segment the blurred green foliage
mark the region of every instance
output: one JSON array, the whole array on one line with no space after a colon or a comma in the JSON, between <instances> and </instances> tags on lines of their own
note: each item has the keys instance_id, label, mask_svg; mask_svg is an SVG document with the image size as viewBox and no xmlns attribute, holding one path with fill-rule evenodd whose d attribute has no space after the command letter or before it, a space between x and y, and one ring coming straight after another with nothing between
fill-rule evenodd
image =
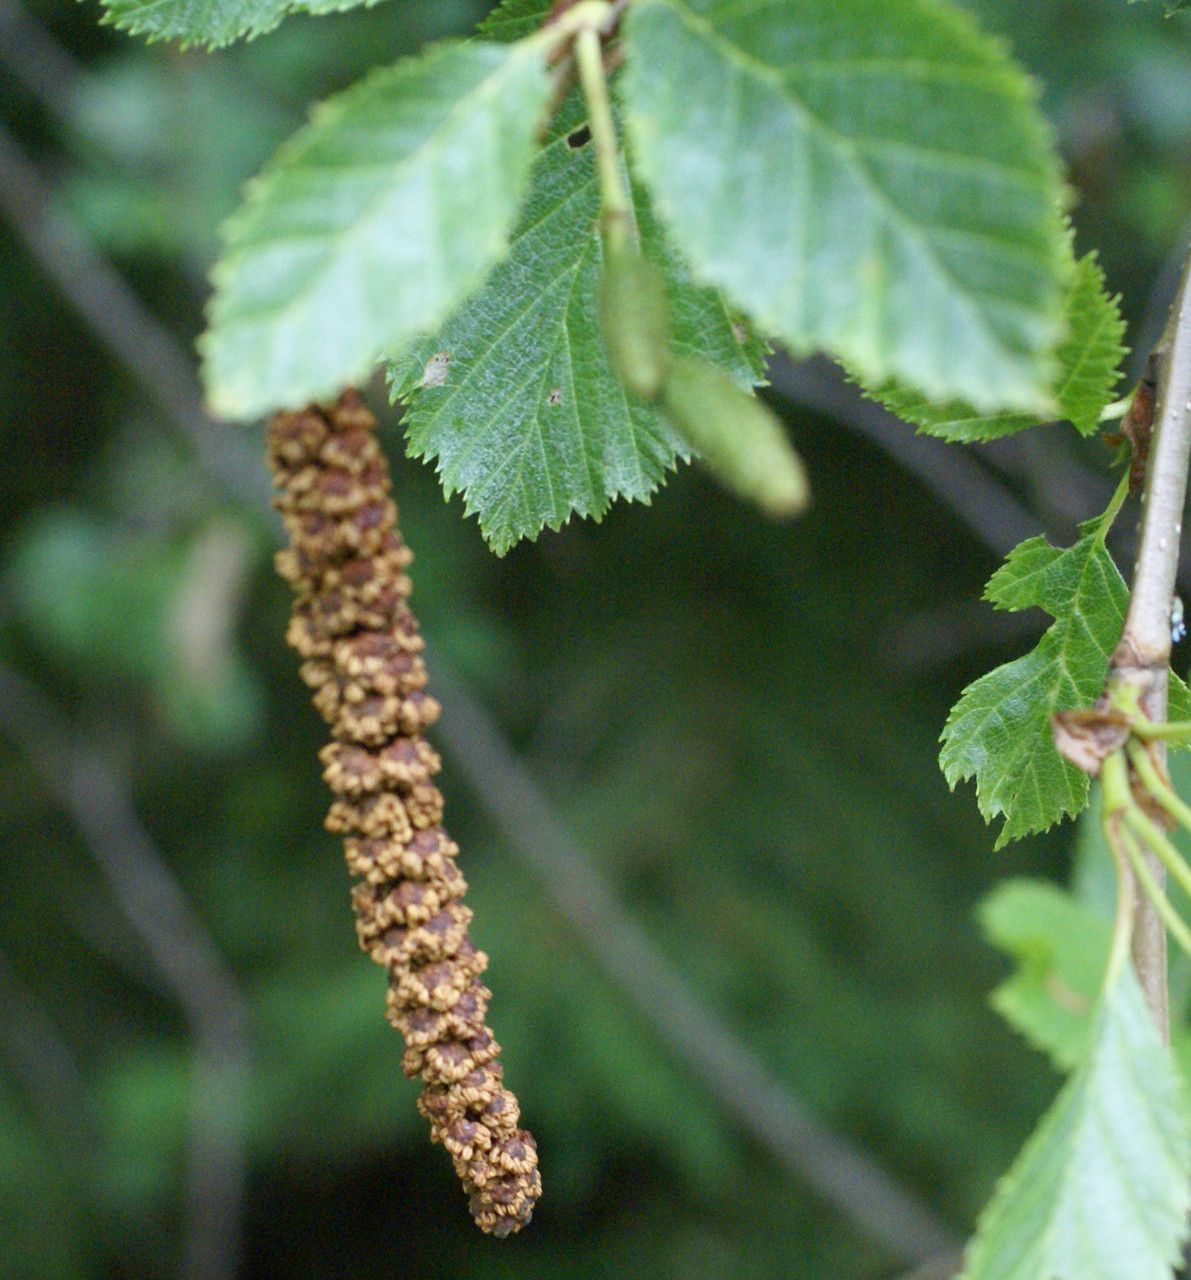
<instances>
[{"instance_id":1,"label":"blurred green foliage","mask_svg":"<svg viewBox=\"0 0 1191 1280\"><path fill-rule=\"evenodd\" d=\"M810 469L817 505L800 524L772 527L684 466L650 506L618 506L601 524L575 523L497 561L423 465L402 460L399 428L385 432L415 563L416 605L434 649L473 683L621 899L711 1008L824 1120L862 1144L963 1232L1054 1090L1058 1077L986 1004L1009 967L980 937L974 906L1003 875L1067 876L1070 830L993 855L969 789L950 796L936 765L936 736L961 686L1030 642L961 624L997 559L887 458L837 425L775 398ZM0 219L0 423L3 427L0 660L37 682L105 753L246 995L253 1037L245 1278L450 1275L481 1277L880 1277L893 1264L750 1144L588 958L447 760L448 824L463 846L479 943L492 954L493 1023L542 1151L547 1193L531 1231L501 1246L474 1234L443 1152L429 1149L382 1012L383 979L356 950L338 843L320 829L326 804L315 758L322 732L282 641L289 600L269 565L274 524L220 492L61 298L8 223ZM6 856L0 864L0 1029L27 1004L55 1035L21 1040L77 1069L77 1089L48 1104L12 1054L0 1051L0 1278L172 1275L179 1244L193 1046L175 999L161 990L76 829L7 737L0 777ZM404 0L331 18L292 18L270 36L211 55L143 45L97 25L98 7L42 0L30 9L78 59L78 76L55 83L52 109L0 73L0 119L53 183L55 194L186 347L197 333L217 224L248 177L315 99L426 40L467 31L488 6L459 0ZM1140 342L1154 319L1150 296L1191 209L1191 42L1185 20L1114 0L984 0L973 6L1034 71L1071 173L1079 250L1096 247ZM1104 469L1102 446L1048 433L1043 444ZM254 458L257 432L234 429Z\"/></svg>"}]
</instances>

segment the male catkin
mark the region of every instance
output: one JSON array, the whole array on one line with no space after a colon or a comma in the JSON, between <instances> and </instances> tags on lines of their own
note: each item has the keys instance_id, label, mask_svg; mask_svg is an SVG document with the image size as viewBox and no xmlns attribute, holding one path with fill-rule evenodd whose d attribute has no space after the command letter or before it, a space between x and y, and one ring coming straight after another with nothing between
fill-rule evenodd
<instances>
[{"instance_id":1,"label":"male catkin","mask_svg":"<svg viewBox=\"0 0 1191 1280\"><path fill-rule=\"evenodd\" d=\"M277 569L297 592L287 638L303 659L300 671L333 735L321 754L325 780L336 796L325 825L344 836L348 868L359 880L352 893L361 947L390 973L386 1016L404 1035L403 1071L424 1081L418 1108L431 1124L431 1137L449 1150L479 1227L503 1237L528 1224L541 1189L534 1138L519 1126L519 1103L503 1085L498 1046L484 1021L491 992L479 981L488 961L468 935L472 912L462 902L467 885L455 861L458 850L441 825L443 797L432 781L441 761L422 733L438 717L439 705L427 694L419 626L408 607L410 553L399 534L386 461L374 434L375 419L350 390L333 405L274 415L268 431L269 457L290 545L277 556Z\"/></svg>"}]
</instances>

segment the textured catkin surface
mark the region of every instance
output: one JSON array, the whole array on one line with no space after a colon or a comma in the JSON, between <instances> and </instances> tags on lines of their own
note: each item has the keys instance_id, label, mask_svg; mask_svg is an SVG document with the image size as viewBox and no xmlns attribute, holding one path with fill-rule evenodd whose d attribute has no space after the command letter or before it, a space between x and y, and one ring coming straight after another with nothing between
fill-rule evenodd
<instances>
[{"instance_id":1,"label":"textured catkin surface","mask_svg":"<svg viewBox=\"0 0 1191 1280\"><path fill-rule=\"evenodd\" d=\"M410 553L401 540L385 461L374 433L375 421L354 392L348 391L334 405L275 415L268 428L269 458L290 543L277 557L277 569L297 593L287 638L302 658L301 673L333 735L321 754L325 780L336 797L327 816L327 829L344 836L348 868L358 881L352 892L360 946L390 974L386 1016L404 1037L403 1070L424 1082L418 1108L430 1122L432 1139L449 1151L480 1228L505 1236L528 1224L541 1189L534 1139L520 1127L517 1099L503 1084L498 1046L485 1022L491 992L480 981L488 960L468 936L472 913L462 902L467 886L455 860L458 849L441 825L443 799L433 780L441 761L422 733L438 717L439 706L427 693L419 627L408 607Z\"/></svg>"}]
</instances>

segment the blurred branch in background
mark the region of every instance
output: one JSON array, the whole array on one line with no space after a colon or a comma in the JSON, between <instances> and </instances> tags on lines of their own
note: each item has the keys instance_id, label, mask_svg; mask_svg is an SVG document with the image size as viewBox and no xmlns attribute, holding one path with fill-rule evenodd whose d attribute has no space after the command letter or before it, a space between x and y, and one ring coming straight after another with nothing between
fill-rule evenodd
<instances>
[{"instance_id":1,"label":"blurred branch in background","mask_svg":"<svg viewBox=\"0 0 1191 1280\"><path fill-rule=\"evenodd\" d=\"M1056 432L1071 429L1055 422L967 449L913 430L876 402L868 399L832 362L820 357L797 361L781 354L771 361L769 372L774 389L788 399L828 415L845 428L871 441L917 478L988 548L1001 557L1022 541L1043 531L1058 540L1070 540L1078 523L1102 511L1113 489L1110 477L1073 459L1056 439ZM1026 485L1035 502L1021 502L997 475L996 470Z\"/></svg>"},{"instance_id":2,"label":"blurred branch in background","mask_svg":"<svg viewBox=\"0 0 1191 1280\"><path fill-rule=\"evenodd\" d=\"M982 454L1003 474L1025 485L1031 498L1030 509L1039 511L1052 534L1065 542L1074 539L1077 524L1104 509L1112 495L1114 483L1107 469L1113 454L1105 447L1102 469L1094 469L1076 460L1067 447L1074 438L1068 423L1052 422L989 442L981 447Z\"/></svg>"},{"instance_id":3,"label":"blurred branch in background","mask_svg":"<svg viewBox=\"0 0 1191 1280\"><path fill-rule=\"evenodd\" d=\"M901 1277L900 1280L954 1280L959 1276L962 1266L962 1256L958 1254L950 1254L939 1258L933 1259L911 1272Z\"/></svg>"},{"instance_id":4,"label":"blurred branch in background","mask_svg":"<svg viewBox=\"0 0 1191 1280\"><path fill-rule=\"evenodd\" d=\"M784 1170L806 1182L846 1219L901 1260L919 1261L954 1245L952 1234L918 1199L900 1187L872 1158L816 1119L737 1036L700 1003L643 929L623 912L594 862L572 839L530 774L509 748L484 708L436 655L435 680L445 708L441 734L494 825L538 879L543 891L606 973L708 1093Z\"/></svg>"},{"instance_id":5,"label":"blurred branch in background","mask_svg":"<svg viewBox=\"0 0 1191 1280\"><path fill-rule=\"evenodd\" d=\"M991 551L1001 558L1025 539L1043 533L1060 546L1074 539L1077 525L1104 510L1113 486L1107 465L1102 473L1082 464L1069 453L1056 434L1071 429L1066 423L1048 424L965 451L948 442L915 432L877 403L864 397L836 365L820 357L799 361L779 354L768 367L772 386L779 395L832 417L840 425L872 442L915 477ZM975 602L964 601L908 619L894 636L888 650L892 664L924 670L951 660L967 648L1016 642L1019 636L1040 631L1038 620L1030 614L1002 616ZM1173 273L1164 267L1147 302L1147 316L1166 317L1185 255L1186 239L1179 237ZM1119 520L1110 535L1110 545L1122 563L1133 563L1137 541L1136 521ZM1028 506L980 458L1026 488L1033 500ZM1182 592L1191 594L1191 565L1182 566L1177 584Z\"/></svg>"},{"instance_id":6,"label":"blurred branch in background","mask_svg":"<svg viewBox=\"0 0 1191 1280\"><path fill-rule=\"evenodd\" d=\"M1028 612L1012 613L991 609L986 602L973 596L909 614L892 630L883 658L890 670L916 673L920 676L938 670L966 653L992 646L1008 648L1021 646L1036 642L1046 624Z\"/></svg>"},{"instance_id":7,"label":"blurred branch in background","mask_svg":"<svg viewBox=\"0 0 1191 1280\"><path fill-rule=\"evenodd\" d=\"M232 1280L237 1271L244 1201L243 1127L250 1058L245 1005L234 979L137 814L125 779L116 776L106 759L41 691L10 669L0 666L0 731L20 746L46 786L71 816L126 919L143 944L162 983L185 1014L193 1043L193 1071L183 1275L186 1280Z\"/></svg>"},{"instance_id":8,"label":"blurred branch in background","mask_svg":"<svg viewBox=\"0 0 1191 1280\"><path fill-rule=\"evenodd\" d=\"M59 1143L67 1170L87 1169L99 1145L100 1128L95 1105L72 1048L54 1022L16 972L7 955L0 950L0 1053L41 1118L45 1131Z\"/></svg>"},{"instance_id":9,"label":"blurred branch in background","mask_svg":"<svg viewBox=\"0 0 1191 1280\"><path fill-rule=\"evenodd\" d=\"M1187 257L1187 246L1191 241L1191 218L1187 218L1167 254L1147 296L1145 310L1137 327L1137 338L1130 356L1129 371L1135 382L1144 373L1151 353L1160 341Z\"/></svg>"},{"instance_id":10,"label":"blurred branch in background","mask_svg":"<svg viewBox=\"0 0 1191 1280\"><path fill-rule=\"evenodd\" d=\"M73 123L70 111L71 99L76 88L89 75L84 67L58 43L50 32L12 0L0 0L0 59L18 81L69 129Z\"/></svg>"},{"instance_id":11,"label":"blurred branch in background","mask_svg":"<svg viewBox=\"0 0 1191 1280\"><path fill-rule=\"evenodd\" d=\"M983 543L1002 556L1019 542L1038 533L1038 517L1008 491L974 456L938 439L918 434L874 401L866 400L835 365L824 358L797 361L782 354L770 361L768 373L773 389L785 398L826 415L870 441L915 476Z\"/></svg>"},{"instance_id":12,"label":"blurred branch in background","mask_svg":"<svg viewBox=\"0 0 1191 1280\"><path fill-rule=\"evenodd\" d=\"M103 1133L95 1096L84 1077L73 1048L32 990L23 981L5 952L0 949L0 1057L27 1098L45 1134L56 1144L60 1169L82 1199L93 1198L97 1177L96 1163L102 1148ZM95 1217L109 1244L114 1244L100 1214ZM141 1223L121 1223L121 1231L138 1231Z\"/></svg>"},{"instance_id":13,"label":"blurred branch in background","mask_svg":"<svg viewBox=\"0 0 1191 1280\"><path fill-rule=\"evenodd\" d=\"M194 384L192 360L146 308L111 264L96 251L79 227L54 204L52 193L6 129L0 126L0 207L30 252L114 358L134 376L148 396L181 431L204 469L215 476L222 488L258 510L269 492L263 461L250 457L230 427L215 435Z\"/></svg>"}]
</instances>

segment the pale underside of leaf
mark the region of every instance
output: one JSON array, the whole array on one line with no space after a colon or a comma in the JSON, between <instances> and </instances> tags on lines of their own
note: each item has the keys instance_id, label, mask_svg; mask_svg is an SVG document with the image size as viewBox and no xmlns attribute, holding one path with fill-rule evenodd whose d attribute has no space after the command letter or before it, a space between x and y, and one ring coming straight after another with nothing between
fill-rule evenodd
<instances>
[{"instance_id":1,"label":"pale underside of leaf","mask_svg":"<svg viewBox=\"0 0 1191 1280\"><path fill-rule=\"evenodd\" d=\"M1017 970L993 992L992 1003L999 1013L1062 1071L1071 1071L1085 1058L1092 1029L1092 1016L1109 954L1111 923L1104 914L1051 882L1024 879L1002 882L981 905L979 913L982 926L990 941L1017 961Z\"/></svg>"},{"instance_id":2,"label":"pale underside of leaf","mask_svg":"<svg viewBox=\"0 0 1191 1280\"><path fill-rule=\"evenodd\" d=\"M392 367L394 394L410 402L406 422L411 454L436 460L446 493L460 492L493 549L502 554L520 539L563 524L572 514L599 519L614 499L646 500L685 450L655 406L625 390L613 372L599 332L598 297L603 252L597 228L599 201L591 145L574 132L583 122L582 106L573 97L561 111L551 138L538 157L522 221L513 235L510 254L480 291L437 333ZM733 320L715 291L693 286L682 262L665 243L641 190L633 190L643 252L662 270L670 308L674 350L713 361L747 387L760 378L762 351Z\"/></svg>"},{"instance_id":3,"label":"pale underside of leaf","mask_svg":"<svg viewBox=\"0 0 1191 1280\"><path fill-rule=\"evenodd\" d=\"M939 402L962 397L983 412L1014 410L1046 414L1069 258L1060 215L1062 187L1047 133L1025 78L958 13L933 0L638 0L628 12L625 96L637 163L663 217L698 272L727 292L766 332L799 351L823 348L849 365L869 386L894 377Z\"/></svg>"},{"instance_id":4,"label":"pale underside of leaf","mask_svg":"<svg viewBox=\"0 0 1191 1280\"><path fill-rule=\"evenodd\" d=\"M534 132L548 93L548 77L537 49L475 43L444 46L380 72L316 109L309 124L280 150L226 230L227 252L216 269L209 330L202 342L205 377L213 410L227 417L244 418L334 395L342 385L364 378L380 356L397 352L435 324L480 282L505 250L527 181L534 148Z\"/></svg>"},{"instance_id":5,"label":"pale underside of leaf","mask_svg":"<svg viewBox=\"0 0 1191 1280\"><path fill-rule=\"evenodd\" d=\"M961 1280L1170 1280L1187 1232L1187 1214L1191 1206L1191 1151L1176 1073L1147 1011L1131 967L1125 963L1117 980L1106 990L1096 1011L1088 1052L998 1188L969 1250Z\"/></svg>"},{"instance_id":6,"label":"pale underside of leaf","mask_svg":"<svg viewBox=\"0 0 1191 1280\"><path fill-rule=\"evenodd\" d=\"M1077 262L1065 307L1066 336L1056 351L1057 366L1054 393L1058 417L1070 421L1082 435L1090 435L1100 428L1102 412L1113 398L1126 352L1123 343L1125 325L1119 309L1119 299L1105 292L1103 274L1092 253ZM921 432L952 441L968 443L992 440L1039 424L1041 420L1037 414L1013 413L985 415L964 402L933 403L919 393L894 382L866 392L902 419L917 426Z\"/></svg>"},{"instance_id":7,"label":"pale underside of leaf","mask_svg":"<svg viewBox=\"0 0 1191 1280\"><path fill-rule=\"evenodd\" d=\"M991 994L992 1007L1062 1072L1068 1073L1085 1060L1094 1028L1094 1017L1111 946L1111 911L1049 881L1022 879L1003 882L980 905L979 916L988 940L1016 961L1016 971ZM1172 1050L1180 1073L1185 1079L1191 1059L1191 1030L1176 1016L1171 1025ZM1113 860L1099 830L1099 816L1092 807L1081 818L1081 839L1098 842L1097 858L1102 858L1110 875Z\"/></svg>"}]
</instances>

